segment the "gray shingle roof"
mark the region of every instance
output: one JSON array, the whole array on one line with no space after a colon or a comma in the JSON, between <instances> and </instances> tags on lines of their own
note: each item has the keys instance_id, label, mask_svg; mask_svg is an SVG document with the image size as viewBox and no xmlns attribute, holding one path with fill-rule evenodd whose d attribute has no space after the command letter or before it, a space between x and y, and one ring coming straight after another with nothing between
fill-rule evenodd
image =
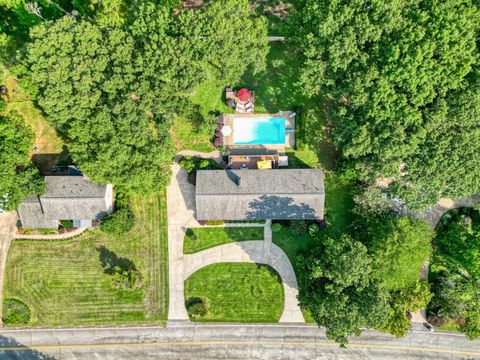
<instances>
[{"instance_id":1,"label":"gray shingle roof","mask_svg":"<svg viewBox=\"0 0 480 360\"><path fill-rule=\"evenodd\" d=\"M50 219L76 219L74 220L100 218L106 215L107 208L105 200L106 192L106 186L92 183L82 176L45 176L46 186L45 194L41 198L41 203L46 217Z\"/></svg>"},{"instance_id":2,"label":"gray shingle roof","mask_svg":"<svg viewBox=\"0 0 480 360\"><path fill-rule=\"evenodd\" d=\"M18 209L18 213L23 227L35 228L56 227L56 220L77 220L103 218L108 212L106 200L107 190L107 186L103 185L94 184L82 176L45 176L46 188L45 194L39 197L32 197L25 200L21 203Z\"/></svg>"},{"instance_id":3,"label":"gray shingle roof","mask_svg":"<svg viewBox=\"0 0 480 360\"><path fill-rule=\"evenodd\" d=\"M18 208L18 213L21 220L22 226L28 228L57 228L57 220L47 220L43 214L42 210L38 196L33 196L28 198L21 203Z\"/></svg>"},{"instance_id":4,"label":"gray shingle roof","mask_svg":"<svg viewBox=\"0 0 480 360\"><path fill-rule=\"evenodd\" d=\"M82 176L45 176L46 190L42 198L70 198L68 199L77 198L104 198L106 193L106 185L94 184Z\"/></svg>"},{"instance_id":5,"label":"gray shingle roof","mask_svg":"<svg viewBox=\"0 0 480 360\"><path fill-rule=\"evenodd\" d=\"M234 220L257 219L323 219L325 194L324 189L324 178L322 169L275 169L273 170L211 170L197 171L196 186L196 216L198 220Z\"/></svg>"}]
</instances>

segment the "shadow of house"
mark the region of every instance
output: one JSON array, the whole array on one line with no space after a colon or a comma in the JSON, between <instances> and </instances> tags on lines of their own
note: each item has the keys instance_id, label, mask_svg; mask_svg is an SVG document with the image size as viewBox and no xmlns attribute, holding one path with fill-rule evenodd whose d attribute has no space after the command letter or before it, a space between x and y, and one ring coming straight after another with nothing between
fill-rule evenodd
<instances>
[{"instance_id":1,"label":"shadow of house","mask_svg":"<svg viewBox=\"0 0 480 360\"><path fill-rule=\"evenodd\" d=\"M250 220L259 219L271 219L288 220L309 219L313 219L317 217L315 209L308 204L296 201L293 197L284 197L273 195L264 195L252 201L249 205L249 209L246 214L246 218Z\"/></svg>"},{"instance_id":2,"label":"shadow of house","mask_svg":"<svg viewBox=\"0 0 480 360\"><path fill-rule=\"evenodd\" d=\"M32 161L36 167L40 170L41 175L45 176L55 174L54 169L55 166L67 166L72 164L72 159L70 155L66 146L64 145L62 148L62 152L54 154L52 153L45 154L43 153L36 153L32 154Z\"/></svg>"},{"instance_id":3,"label":"shadow of house","mask_svg":"<svg viewBox=\"0 0 480 360\"><path fill-rule=\"evenodd\" d=\"M0 359L9 360L16 360L20 359L25 360L56 360L55 356L51 356L40 352L34 349L30 349L30 348L16 341L15 339L2 336L0 336Z\"/></svg>"},{"instance_id":4,"label":"shadow of house","mask_svg":"<svg viewBox=\"0 0 480 360\"><path fill-rule=\"evenodd\" d=\"M195 185L191 184L188 179L188 174L186 169L181 168L179 172L177 173L176 178L183 200L188 210L195 210Z\"/></svg>"}]
</instances>

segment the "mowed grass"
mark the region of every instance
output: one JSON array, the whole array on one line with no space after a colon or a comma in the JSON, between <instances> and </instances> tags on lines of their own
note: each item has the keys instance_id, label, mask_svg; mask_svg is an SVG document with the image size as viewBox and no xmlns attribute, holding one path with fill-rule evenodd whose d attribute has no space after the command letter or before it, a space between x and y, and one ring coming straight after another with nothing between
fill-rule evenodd
<instances>
[{"instance_id":1,"label":"mowed grass","mask_svg":"<svg viewBox=\"0 0 480 360\"><path fill-rule=\"evenodd\" d=\"M216 150L211 142L215 132L209 133L199 131L199 127L193 120L180 117L176 117L173 123L172 134L176 150L179 151L187 149L205 152ZM207 119L215 114L229 113L233 110L227 107L223 97L225 85L215 80L208 80L197 86L195 91L191 94L190 99L192 103L199 106L199 112L204 119Z\"/></svg>"},{"instance_id":2,"label":"mowed grass","mask_svg":"<svg viewBox=\"0 0 480 360\"><path fill-rule=\"evenodd\" d=\"M264 240L264 227L220 227L218 228L191 228L187 229L184 241L184 254L190 254L195 253L212 247L237 241L258 240Z\"/></svg>"},{"instance_id":3,"label":"mowed grass","mask_svg":"<svg viewBox=\"0 0 480 360\"><path fill-rule=\"evenodd\" d=\"M136 217L136 224L130 232L121 236L115 237L96 230L71 240L59 241L48 241L18 240L13 242L8 255L4 292L5 298L16 298L27 304L31 310L30 326L67 326L152 323L163 324L167 318L168 306L168 265L166 199L164 193L146 198L135 196L131 198L131 205ZM97 248L104 246L118 256L131 260L142 274L144 279L142 288L134 291L119 290L112 288L110 276L104 273Z\"/></svg>"},{"instance_id":4,"label":"mowed grass","mask_svg":"<svg viewBox=\"0 0 480 360\"><path fill-rule=\"evenodd\" d=\"M220 263L207 266L192 274L185 282L185 298L186 302L193 298L200 298L209 310L207 314L196 321L233 322L278 322L283 311L284 303L284 292L280 277L274 269L266 265L246 263Z\"/></svg>"}]
</instances>

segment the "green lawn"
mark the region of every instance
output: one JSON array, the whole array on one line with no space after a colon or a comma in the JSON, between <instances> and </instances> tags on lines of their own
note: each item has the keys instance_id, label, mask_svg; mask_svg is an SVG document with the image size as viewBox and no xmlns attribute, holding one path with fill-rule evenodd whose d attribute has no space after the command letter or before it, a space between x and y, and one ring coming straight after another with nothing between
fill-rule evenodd
<instances>
[{"instance_id":1,"label":"green lawn","mask_svg":"<svg viewBox=\"0 0 480 360\"><path fill-rule=\"evenodd\" d=\"M189 119L178 117L174 120L173 127L173 136L176 149L178 151L187 149L205 152L215 150L211 140L215 133L204 133L200 131L195 123ZM195 91L191 94L190 98L193 103L199 106L199 112L203 118L208 118L213 113L223 114L232 112L232 109L226 106L223 97L225 85L215 80L208 80L202 84L198 85Z\"/></svg>"},{"instance_id":2,"label":"green lawn","mask_svg":"<svg viewBox=\"0 0 480 360\"><path fill-rule=\"evenodd\" d=\"M136 224L129 233L116 237L104 233L98 230L84 234L71 240L51 241L17 240L13 242L8 255L4 291L5 298L19 299L31 309L30 326L69 326L152 323L163 324L167 318L168 306L168 265L166 201L165 194L146 198L132 197L131 204L136 217ZM143 288L132 291L114 289L111 285L111 275L105 274L101 263L102 257L99 249L103 245L107 250L109 259L130 260L143 276Z\"/></svg>"},{"instance_id":3,"label":"green lawn","mask_svg":"<svg viewBox=\"0 0 480 360\"><path fill-rule=\"evenodd\" d=\"M223 244L231 243L239 241L254 240L264 240L264 227L220 227L218 228L191 228L187 229L184 241L184 254L190 254L195 253L209 248Z\"/></svg>"},{"instance_id":4,"label":"green lawn","mask_svg":"<svg viewBox=\"0 0 480 360\"><path fill-rule=\"evenodd\" d=\"M247 263L220 263L207 266L192 274L185 282L185 297L187 305L194 299L201 299L208 309L208 313L196 321L231 322L278 322L283 311L284 303L284 293L280 276L270 266Z\"/></svg>"},{"instance_id":5,"label":"green lawn","mask_svg":"<svg viewBox=\"0 0 480 360\"><path fill-rule=\"evenodd\" d=\"M267 57L267 66L263 72L256 74L249 72L244 75L239 86L245 86L255 91L256 101L256 113L275 113L282 110L291 110L296 112L296 150L294 155L291 150L289 156L292 160L292 167L318 167L319 165L328 170L334 170L336 161L338 156L336 147L331 142L325 115L324 103L321 97L306 98L298 84L301 66L301 61L292 44L288 42L270 43L270 51Z\"/></svg>"}]
</instances>

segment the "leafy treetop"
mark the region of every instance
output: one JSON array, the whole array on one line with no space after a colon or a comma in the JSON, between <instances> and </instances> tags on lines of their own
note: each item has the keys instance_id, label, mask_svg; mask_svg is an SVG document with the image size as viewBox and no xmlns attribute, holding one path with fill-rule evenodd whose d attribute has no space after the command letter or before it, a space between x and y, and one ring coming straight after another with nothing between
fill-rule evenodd
<instances>
[{"instance_id":1,"label":"leafy treetop","mask_svg":"<svg viewBox=\"0 0 480 360\"><path fill-rule=\"evenodd\" d=\"M479 167L472 157L467 157L467 168L477 179L472 186L463 188L462 168L466 165L456 156L448 156L448 144L453 144L458 136L462 140L456 145L469 154L478 148L479 141L476 132L469 135L463 134L479 128L478 117L471 120L470 125L458 125L462 120L454 120L455 125L439 125L440 121L448 124L451 116L459 110L456 98L468 89L478 87L471 79L478 62L477 36L480 23L479 9L471 0L382 1L378 0L342 1L328 1L306 0L298 12L295 22L296 39L305 61L300 82L307 95L324 95L332 101L331 116L335 123L334 137L344 156L362 177L371 181L378 177L391 177L400 183L394 188L417 208L430 204L442 196L461 196L479 186ZM448 181L439 168L455 170ZM422 187L426 188L426 195L415 201L414 196L419 194ZM431 115L432 107L443 107L443 112L436 111L436 116ZM409 174L404 180L401 172ZM433 159L425 164L428 155ZM452 107L450 112L443 104ZM467 110L473 114L477 110Z\"/></svg>"},{"instance_id":2,"label":"leafy treetop","mask_svg":"<svg viewBox=\"0 0 480 360\"><path fill-rule=\"evenodd\" d=\"M44 182L40 177L36 168L31 164L30 157L30 151L32 144L32 134L30 130L25 127L20 117L16 114L0 115L0 209L7 210L12 210L16 208L20 202L30 195L41 194L44 190Z\"/></svg>"}]
</instances>

